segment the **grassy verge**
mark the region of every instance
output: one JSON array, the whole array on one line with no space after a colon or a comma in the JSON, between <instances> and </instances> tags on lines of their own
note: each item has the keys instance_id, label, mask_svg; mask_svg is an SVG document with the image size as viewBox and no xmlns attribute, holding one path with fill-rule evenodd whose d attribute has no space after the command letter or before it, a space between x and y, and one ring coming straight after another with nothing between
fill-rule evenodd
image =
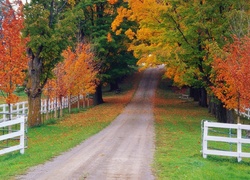
<instances>
[{"instance_id":1,"label":"grassy verge","mask_svg":"<svg viewBox=\"0 0 250 180\"><path fill-rule=\"evenodd\" d=\"M56 122L55 124L45 125L40 127L34 128L30 128L28 131L28 147L25 151L25 155L21 155L19 152L15 152L0 156L0 179L11 179L15 176L23 173L30 167L44 162L75 146L80 143L87 138L103 129L112 122L115 118L121 112L124 107L130 100L135 92L135 88L139 81L139 78L131 77L130 81L125 81L124 87L129 86L132 88L124 90L120 95L105 96L104 100L105 102L104 104L91 108L86 111L81 111L80 113L68 115L61 120ZM131 86L131 81L134 85L135 86Z\"/></svg>"},{"instance_id":2,"label":"grassy verge","mask_svg":"<svg viewBox=\"0 0 250 180\"><path fill-rule=\"evenodd\" d=\"M199 107L195 102L180 100L176 94L172 93L167 85L166 81L162 81L160 85L155 102L156 132L156 145L155 162L154 166L157 179L186 179L195 180L206 179L210 180L217 179L223 180L224 179L250 179L250 172L249 170L250 160L243 157L243 161L239 164L236 159L237 158L213 156L209 156L207 159L203 159L200 152L201 148L201 120L203 119L214 120L214 118L208 114L207 109Z\"/></svg>"}]
</instances>

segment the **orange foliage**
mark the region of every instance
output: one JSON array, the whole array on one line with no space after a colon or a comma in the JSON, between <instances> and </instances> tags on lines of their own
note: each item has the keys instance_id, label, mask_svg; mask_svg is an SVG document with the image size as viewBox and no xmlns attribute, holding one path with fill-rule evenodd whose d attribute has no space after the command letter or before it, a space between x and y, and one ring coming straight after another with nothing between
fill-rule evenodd
<instances>
[{"instance_id":1,"label":"orange foliage","mask_svg":"<svg viewBox=\"0 0 250 180\"><path fill-rule=\"evenodd\" d=\"M107 37L107 41L110 42L112 41L112 37L111 33L108 33Z\"/></svg>"},{"instance_id":2,"label":"orange foliage","mask_svg":"<svg viewBox=\"0 0 250 180\"><path fill-rule=\"evenodd\" d=\"M13 93L18 85L22 85L25 77L25 73L24 71L27 67L28 58L25 53L25 45L28 39L21 39L21 31L23 28L23 20L22 7L23 6L19 5L17 10L12 9L9 1L5 1L8 6L9 7L3 8L3 14L4 18L1 20L0 24L2 24L2 29L0 29L0 38L1 36L0 43L0 90L4 91L7 95L6 98L6 102L8 104L17 102L18 98Z\"/></svg>"},{"instance_id":3,"label":"orange foliage","mask_svg":"<svg viewBox=\"0 0 250 180\"><path fill-rule=\"evenodd\" d=\"M241 39L234 37L234 42L224 48L226 54L226 58L215 57L214 59L213 66L215 73L211 78L214 84L212 90L219 100L220 99L224 104L226 108L231 109L236 109L242 110L246 107L250 107L250 47L250 38L246 36Z\"/></svg>"},{"instance_id":4,"label":"orange foliage","mask_svg":"<svg viewBox=\"0 0 250 180\"><path fill-rule=\"evenodd\" d=\"M69 95L85 95L89 92L91 94L95 92L96 87L100 81L96 78L97 74L96 64L94 60L94 55L89 44L79 44L76 48L75 52L69 48L63 52L64 62L59 63L53 71L55 75L55 78L49 81L46 86L47 91L44 92L52 97L61 97Z\"/></svg>"},{"instance_id":5,"label":"orange foliage","mask_svg":"<svg viewBox=\"0 0 250 180\"><path fill-rule=\"evenodd\" d=\"M109 3L113 5L117 3L119 1L117 0L107 0Z\"/></svg>"},{"instance_id":6,"label":"orange foliage","mask_svg":"<svg viewBox=\"0 0 250 180\"><path fill-rule=\"evenodd\" d=\"M93 94L95 91L97 84L98 86L99 81L97 78L98 69L96 69L97 67L97 65L94 59L94 55L91 48L90 44L79 44L77 47L76 52L77 56L78 56L76 60L74 65L75 79L75 84L77 93L81 94L85 94L84 95L88 93Z\"/></svg>"}]
</instances>

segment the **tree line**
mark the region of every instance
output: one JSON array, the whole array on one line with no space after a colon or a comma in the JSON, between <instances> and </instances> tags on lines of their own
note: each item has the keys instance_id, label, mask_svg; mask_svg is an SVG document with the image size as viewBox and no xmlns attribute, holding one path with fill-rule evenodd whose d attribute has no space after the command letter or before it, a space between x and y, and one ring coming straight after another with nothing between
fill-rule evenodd
<instances>
[{"instance_id":1,"label":"tree line","mask_svg":"<svg viewBox=\"0 0 250 180\"><path fill-rule=\"evenodd\" d=\"M220 121L231 122L234 110L242 111L245 107L249 107L250 91L248 87L250 78L249 57L249 47L250 5L247 0L212 0L208 1L204 0L179 1L173 0L72 0L65 1L53 0L33 0L29 3L22 5L21 1L17 0L13 2L7 1L1 1L1 23L0 66L1 90L7 93L9 103L17 98L13 95L16 85L24 85L28 96L29 108L29 113L28 117L30 126L36 126L41 124L40 106L42 93L49 89L53 89L53 95L58 97L90 93L95 93L94 100L96 105L102 103L102 85L109 82L111 90L119 88L118 82L133 70L136 65L144 65L144 68L164 63L166 70L164 76L172 79L175 85L180 87L185 86L190 87L191 95L198 101L201 106L206 107L217 116ZM20 7L14 10L13 5ZM15 64L17 68L9 64L9 63Z\"/></svg>"},{"instance_id":2,"label":"tree line","mask_svg":"<svg viewBox=\"0 0 250 180\"><path fill-rule=\"evenodd\" d=\"M132 41L129 47L140 64L145 64L149 66L153 64L166 64L165 76L172 79L177 86L186 86L190 87L190 93L199 104L204 107L209 107L209 111L215 114L219 121L226 122L232 122L235 108L239 111L244 111L244 108L249 107L250 100L249 96L250 90L248 83L250 77L249 60L250 48L249 44L250 20L250 5L248 0L238 0L240 1L229 0L225 1L221 0L193 0L189 1L183 0L178 1L174 0L134 0L129 2L129 7L122 6L118 10L118 15L111 25L114 32L120 32L122 24L128 21L137 22L139 29L133 26L126 29L122 28L124 32Z\"/></svg>"}]
</instances>

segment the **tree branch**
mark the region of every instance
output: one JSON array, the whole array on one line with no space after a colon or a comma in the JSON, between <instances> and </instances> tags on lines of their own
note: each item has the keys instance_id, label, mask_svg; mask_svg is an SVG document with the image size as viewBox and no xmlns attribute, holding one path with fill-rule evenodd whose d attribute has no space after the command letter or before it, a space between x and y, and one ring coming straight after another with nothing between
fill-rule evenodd
<instances>
[{"instance_id":1,"label":"tree branch","mask_svg":"<svg viewBox=\"0 0 250 180\"><path fill-rule=\"evenodd\" d=\"M186 43L189 44L192 49L194 49L194 48L189 42L180 28L180 27L176 20L170 15L169 16L175 24L177 29L180 33Z\"/></svg>"}]
</instances>

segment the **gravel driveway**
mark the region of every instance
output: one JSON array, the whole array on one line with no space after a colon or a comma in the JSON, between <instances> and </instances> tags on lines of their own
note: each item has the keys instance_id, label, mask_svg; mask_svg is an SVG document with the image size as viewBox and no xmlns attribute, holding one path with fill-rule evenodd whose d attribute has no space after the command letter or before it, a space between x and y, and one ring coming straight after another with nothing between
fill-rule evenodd
<instances>
[{"instance_id":1,"label":"gravel driveway","mask_svg":"<svg viewBox=\"0 0 250 180\"><path fill-rule=\"evenodd\" d=\"M75 179L104 180L104 179L111 180L119 179L124 180L130 179L133 180L148 180L155 179L152 172L151 165L153 161L154 148L154 119L152 110L153 108L153 99L157 83L160 76L160 68L150 68L145 71L138 88L131 102L127 105L122 113L106 128L104 130L88 139L78 146L42 165L40 165L30 169L27 174L19 177L16 179L49 180L71 180Z\"/></svg>"}]
</instances>

